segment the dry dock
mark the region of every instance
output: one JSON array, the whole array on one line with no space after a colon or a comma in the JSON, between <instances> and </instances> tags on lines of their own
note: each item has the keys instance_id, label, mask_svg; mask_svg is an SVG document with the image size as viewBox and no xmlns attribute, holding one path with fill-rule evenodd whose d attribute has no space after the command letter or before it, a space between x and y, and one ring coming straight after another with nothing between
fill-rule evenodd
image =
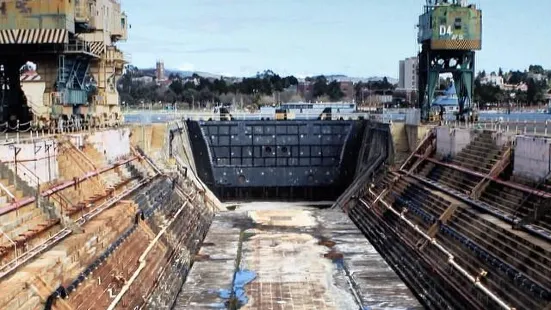
<instances>
[{"instance_id":1,"label":"dry dock","mask_svg":"<svg viewBox=\"0 0 551 310\"><path fill-rule=\"evenodd\" d=\"M342 211L323 210L298 204L282 203L249 203L238 207L236 211L223 212L216 216L176 303L175 309L226 309L231 301L243 304L243 309L423 309L407 287Z\"/></svg>"}]
</instances>

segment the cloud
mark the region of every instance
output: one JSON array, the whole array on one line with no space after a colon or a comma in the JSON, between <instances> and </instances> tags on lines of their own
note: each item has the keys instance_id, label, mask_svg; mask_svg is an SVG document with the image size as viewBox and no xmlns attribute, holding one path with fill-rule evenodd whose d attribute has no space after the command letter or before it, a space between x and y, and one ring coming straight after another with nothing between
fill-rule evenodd
<instances>
[{"instance_id":1,"label":"cloud","mask_svg":"<svg viewBox=\"0 0 551 310\"><path fill-rule=\"evenodd\" d=\"M189 63L185 63L181 64L178 68L179 70L184 71L195 71L195 68L193 64Z\"/></svg>"},{"instance_id":2,"label":"cloud","mask_svg":"<svg viewBox=\"0 0 551 310\"><path fill-rule=\"evenodd\" d=\"M223 28L221 24L219 22L215 21L208 21L197 24L197 26L199 31L209 33L218 33L222 32Z\"/></svg>"},{"instance_id":3,"label":"cloud","mask_svg":"<svg viewBox=\"0 0 551 310\"><path fill-rule=\"evenodd\" d=\"M184 50L181 52L186 53L251 53L252 51L248 48L239 48L214 47L210 48L206 48L196 49Z\"/></svg>"},{"instance_id":4,"label":"cloud","mask_svg":"<svg viewBox=\"0 0 551 310\"><path fill-rule=\"evenodd\" d=\"M314 74L306 73L294 73L296 74L291 74L294 76L299 79L305 79L303 78L314 76Z\"/></svg>"}]
</instances>

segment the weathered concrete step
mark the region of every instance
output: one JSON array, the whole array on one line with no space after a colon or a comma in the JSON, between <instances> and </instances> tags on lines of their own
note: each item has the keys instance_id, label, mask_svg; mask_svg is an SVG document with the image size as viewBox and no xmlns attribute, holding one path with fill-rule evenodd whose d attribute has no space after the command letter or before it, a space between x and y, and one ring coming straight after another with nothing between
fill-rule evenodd
<instances>
[{"instance_id":1,"label":"weathered concrete step","mask_svg":"<svg viewBox=\"0 0 551 310\"><path fill-rule=\"evenodd\" d=\"M485 161L490 160L497 160L500 156L499 152L490 152L486 151L478 153L476 153L468 151L463 151L459 153L453 158L460 158L476 160L481 160Z\"/></svg>"},{"instance_id":2,"label":"weathered concrete step","mask_svg":"<svg viewBox=\"0 0 551 310\"><path fill-rule=\"evenodd\" d=\"M493 187L489 187L486 191L486 193L493 195L500 195L504 196L511 201L515 203L515 202L519 202L524 198L524 194L514 191L510 191L506 189Z\"/></svg>"},{"instance_id":3,"label":"weathered concrete step","mask_svg":"<svg viewBox=\"0 0 551 310\"><path fill-rule=\"evenodd\" d=\"M482 170L487 172L490 171L497 161L497 160L486 161L463 158L457 158L453 160L453 163L459 166L464 167L471 168L471 170L477 171Z\"/></svg>"}]
</instances>

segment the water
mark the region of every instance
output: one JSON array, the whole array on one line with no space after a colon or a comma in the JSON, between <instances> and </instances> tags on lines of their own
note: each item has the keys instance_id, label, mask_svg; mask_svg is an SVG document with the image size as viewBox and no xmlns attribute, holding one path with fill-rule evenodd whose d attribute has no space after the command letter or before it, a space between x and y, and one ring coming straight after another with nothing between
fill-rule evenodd
<instances>
[{"instance_id":1,"label":"water","mask_svg":"<svg viewBox=\"0 0 551 310\"><path fill-rule=\"evenodd\" d=\"M523 122L525 121L530 122L543 122L547 121L551 122L551 114L531 112L513 112L509 114L505 113L497 112L480 112L479 116L479 120L484 121L496 121L503 117L504 122L508 120L512 122L516 121ZM384 114L383 119L385 121L405 121L405 114L388 112ZM451 120L455 120L455 116L449 113L445 115L445 119Z\"/></svg>"},{"instance_id":2,"label":"water","mask_svg":"<svg viewBox=\"0 0 551 310\"><path fill-rule=\"evenodd\" d=\"M248 303L248 298L245 291L245 285L253 281L256 277L256 273L249 270L244 269L236 272L233 286L232 290L225 289L221 289L219 292L219 296L225 300L229 300L232 296L232 291L233 289L234 294L234 298L237 299L239 307L240 307Z\"/></svg>"},{"instance_id":3,"label":"water","mask_svg":"<svg viewBox=\"0 0 551 310\"><path fill-rule=\"evenodd\" d=\"M549 121L551 124L551 114L531 112L513 112L509 114L497 112L481 112L479 118L482 121L496 121L503 117L503 121L518 122L542 122ZM172 120L179 119L185 115L180 112L177 114L173 113L149 111L144 111L140 113L129 113L125 114L125 123L141 123L145 124L152 123L165 123ZM405 114L388 112L386 112L381 117L383 122L394 121L405 121ZM448 114L447 118L451 120L454 119L454 115Z\"/></svg>"},{"instance_id":4,"label":"water","mask_svg":"<svg viewBox=\"0 0 551 310\"><path fill-rule=\"evenodd\" d=\"M510 114L504 113L480 113L479 120L496 120L502 118L506 121L508 120L512 122L517 120L523 122L521 121L534 122L532 121L541 122L545 122L546 120L551 122L551 114L530 112L511 112Z\"/></svg>"},{"instance_id":5,"label":"water","mask_svg":"<svg viewBox=\"0 0 551 310\"><path fill-rule=\"evenodd\" d=\"M177 115L173 114L153 112L147 111L142 112L144 113L137 114L131 113L133 114L125 114L125 123L142 123L146 124L151 123L165 123L172 120L177 119Z\"/></svg>"}]
</instances>

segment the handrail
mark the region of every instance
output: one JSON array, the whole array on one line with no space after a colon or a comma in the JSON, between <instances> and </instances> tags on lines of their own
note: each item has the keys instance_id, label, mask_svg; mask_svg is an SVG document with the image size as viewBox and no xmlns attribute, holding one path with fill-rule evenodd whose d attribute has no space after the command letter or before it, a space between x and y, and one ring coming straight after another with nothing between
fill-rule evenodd
<instances>
[{"instance_id":1,"label":"handrail","mask_svg":"<svg viewBox=\"0 0 551 310\"><path fill-rule=\"evenodd\" d=\"M174 119L187 119L199 121L206 121L210 120L217 121L222 118L219 113L209 112L201 112L177 111L172 110L170 111L158 110L160 111L155 110L154 112L171 117ZM252 113L240 112L230 112L232 119L239 120L258 120L265 119L276 120L276 112L263 113L257 112ZM331 112L331 121L339 121L341 117L344 120L356 120L363 119L367 120L375 117L368 113L360 112ZM288 121L307 119L310 120L318 118L322 113L312 112L305 112L301 113L287 113ZM123 113L126 115L143 115L143 112L137 111L135 112L130 111Z\"/></svg>"},{"instance_id":2,"label":"handrail","mask_svg":"<svg viewBox=\"0 0 551 310\"><path fill-rule=\"evenodd\" d=\"M510 161L510 155L512 150L512 146L510 142L508 142L506 147L508 147L504 153L501 158L483 178L479 182L471 191L471 198L478 199L480 189L489 181L491 181L491 178L496 177L500 174L496 175L494 174L497 172L501 173L505 168Z\"/></svg>"},{"instance_id":3,"label":"handrail","mask_svg":"<svg viewBox=\"0 0 551 310\"><path fill-rule=\"evenodd\" d=\"M139 154L141 158L145 159L145 160L152 168L156 173L160 175L164 174L163 171L152 162L147 155L142 149L137 146L131 146L131 148Z\"/></svg>"},{"instance_id":4,"label":"handrail","mask_svg":"<svg viewBox=\"0 0 551 310\"><path fill-rule=\"evenodd\" d=\"M418 158L418 160L411 165L411 166L407 172L406 175L410 175L418 168L420 164L424 162L435 150L434 147L435 149L434 142L433 144L431 140L431 143L425 148L424 152L423 157Z\"/></svg>"},{"instance_id":5,"label":"handrail","mask_svg":"<svg viewBox=\"0 0 551 310\"><path fill-rule=\"evenodd\" d=\"M77 165L82 172L86 173L91 171L77 163L81 161L79 157L84 157L84 161L91 165L93 171L97 171L98 169L96 166L89 162L88 163L89 159L82 153L82 155L79 149L70 142L68 141L63 141L63 145L69 145L65 147L67 147L72 150L76 150L80 152L78 157L74 154L71 152L66 152L72 159L74 161L78 164ZM99 190L100 192L104 192L104 189L102 185L106 185L107 184L102 184L98 185L93 182L95 186L95 188ZM94 175L104 183L106 183L105 181L100 174Z\"/></svg>"},{"instance_id":6,"label":"handrail","mask_svg":"<svg viewBox=\"0 0 551 310\"><path fill-rule=\"evenodd\" d=\"M4 192L13 200L17 199L16 198L0 181L0 190Z\"/></svg>"},{"instance_id":7,"label":"handrail","mask_svg":"<svg viewBox=\"0 0 551 310\"><path fill-rule=\"evenodd\" d=\"M122 298L130 288L131 285L133 284L147 264L146 258L150 252L160 239L164 235L166 231L172 224L184 209L191 202L188 202L196 197L187 201L182 205L178 211L174 214L170 220L150 243L146 250L142 254L138 260L139 266L128 281L125 284L119 293L112 302L107 309L110 310L116 309L115 308Z\"/></svg>"},{"instance_id":8,"label":"handrail","mask_svg":"<svg viewBox=\"0 0 551 310\"><path fill-rule=\"evenodd\" d=\"M435 136L434 129L430 129L425 135L419 144L416 148L414 152L412 152L404 162L400 168L400 170L404 170L406 166L417 153Z\"/></svg>"},{"instance_id":9,"label":"handrail","mask_svg":"<svg viewBox=\"0 0 551 310\"><path fill-rule=\"evenodd\" d=\"M551 198L551 194L545 191L541 191L536 189L533 189L523 185L514 183L509 181L502 180L496 177L491 179L496 182L521 191L526 192L533 192L535 195L546 198ZM453 164L448 163L432 158L427 158L426 160L430 161L439 165L459 171L475 176L482 178L486 175L484 174L473 171L464 167ZM421 157L421 155L416 155L417 157Z\"/></svg>"},{"instance_id":10,"label":"handrail","mask_svg":"<svg viewBox=\"0 0 551 310\"><path fill-rule=\"evenodd\" d=\"M13 260L1 267L0 268L0 280L37 255L58 243L73 232L70 228L64 228L39 245L21 255L17 261ZM88 213L85 214L76 221L74 222L78 225L81 226L105 210L118 202L145 184L153 180L156 176L142 180L142 181L114 197L106 201L96 208Z\"/></svg>"},{"instance_id":11,"label":"handrail","mask_svg":"<svg viewBox=\"0 0 551 310\"><path fill-rule=\"evenodd\" d=\"M76 164L80 170L85 173L90 170L88 170L88 169L79 164L80 162L79 158L78 158L71 152L66 152L76 163ZM68 143L65 141L59 146L65 145L65 150L73 149L72 144L73 143ZM70 146L66 145L68 144L72 145ZM97 170L93 168L92 170Z\"/></svg>"},{"instance_id":12,"label":"handrail","mask_svg":"<svg viewBox=\"0 0 551 310\"><path fill-rule=\"evenodd\" d=\"M119 161L111 165L102 168L96 171L89 172L77 178L79 182L86 180L98 174L108 171L132 161L139 157L131 157L131 158ZM74 185L77 180L72 180L66 181L53 186L48 189L40 192L40 197L48 197L70 186ZM36 201L36 197L28 197L24 199L13 203L2 209L5 210L14 210L26 205L27 205Z\"/></svg>"},{"instance_id":13,"label":"handrail","mask_svg":"<svg viewBox=\"0 0 551 310\"><path fill-rule=\"evenodd\" d=\"M467 271L457 264L451 252L446 249L433 238L428 235L415 224L405 217L405 211L400 213L382 199L377 200L382 203L386 208L397 216L401 220L416 231L419 234L433 245L441 252L448 257L447 263L449 264L458 271L471 282L480 290L484 293L500 306L501 308L509 310L514 310L515 308L509 306L502 300L496 295L490 291L481 283L479 277L481 276L474 277L467 272ZM370 189L368 189L369 193L375 197L379 196ZM360 201L364 204L369 205L364 201L360 197ZM485 272L483 271L481 275Z\"/></svg>"},{"instance_id":14,"label":"handrail","mask_svg":"<svg viewBox=\"0 0 551 310\"><path fill-rule=\"evenodd\" d=\"M88 163L93 170L96 170L97 168L93 161L76 146L74 144L67 140L63 141L64 144L68 144L70 148L74 150L83 158L86 163Z\"/></svg>"},{"instance_id":15,"label":"handrail","mask_svg":"<svg viewBox=\"0 0 551 310\"><path fill-rule=\"evenodd\" d=\"M66 210L72 205L71 201L60 192L55 192L49 197L52 197L59 203L61 208ZM34 172L24 165L19 166L24 168L25 172L31 174L29 175L35 178L35 180L37 189L36 190L37 195L40 196L40 185L42 182L41 180Z\"/></svg>"},{"instance_id":16,"label":"handrail","mask_svg":"<svg viewBox=\"0 0 551 310\"><path fill-rule=\"evenodd\" d=\"M516 222L517 216L520 209L528 200L530 198L535 194L532 192L530 192L521 202L515 210L514 209L513 216L513 220L514 218L513 225L513 229L515 225L522 225L522 218L517 224ZM540 180L540 182L534 187L537 189L551 177L551 170L544 178Z\"/></svg>"},{"instance_id":17,"label":"handrail","mask_svg":"<svg viewBox=\"0 0 551 310\"><path fill-rule=\"evenodd\" d=\"M19 258L17 250L17 243L12 240L0 227L0 233L7 238L10 243L14 246L15 258L15 262L17 263Z\"/></svg>"}]
</instances>

